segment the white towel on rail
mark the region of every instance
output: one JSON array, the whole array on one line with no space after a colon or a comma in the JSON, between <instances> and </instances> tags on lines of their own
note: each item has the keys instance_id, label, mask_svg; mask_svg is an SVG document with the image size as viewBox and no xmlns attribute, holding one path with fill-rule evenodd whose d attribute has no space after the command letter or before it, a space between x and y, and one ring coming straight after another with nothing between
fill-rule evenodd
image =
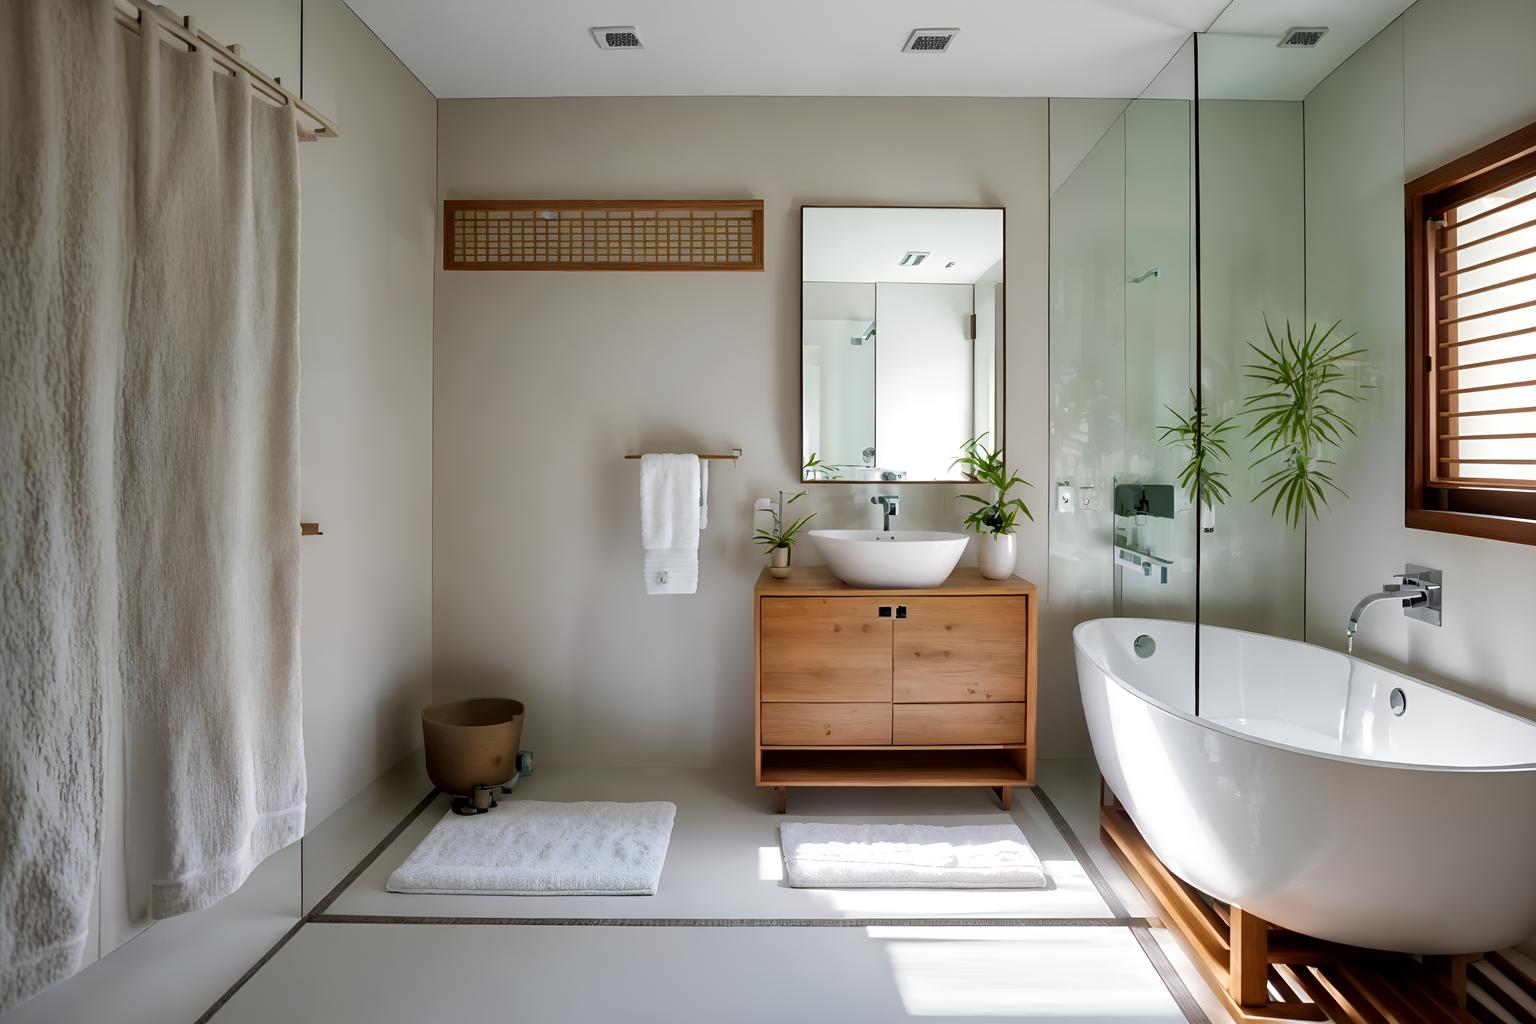
<instances>
[{"instance_id":1,"label":"white towel on rail","mask_svg":"<svg viewBox=\"0 0 1536 1024\"><path fill-rule=\"evenodd\" d=\"M697 588L700 517L700 460L693 454L644 454L641 459L641 523L644 583L647 594L694 594Z\"/></svg>"},{"instance_id":2,"label":"white towel on rail","mask_svg":"<svg viewBox=\"0 0 1536 1024\"><path fill-rule=\"evenodd\" d=\"M302 835L306 792L299 676L298 386L298 159L294 111L253 98L248 79L215 72L205 48L189 54L146 32L140 39L135 268L124 360L118 458L121 659L125 701L130 901L159 918L203 908L239 888L258 862Z\"/></svg>"},{"instance_id":3,"label":"white towel on rail","mask_svg":"<svg viewBox=\"0 0 1536 1024\"><path fill-rule=\"evenodd\" d=\"M126 277L125 52L111 3L91 0L13 0L0 5L0 141L5 181L0 191L0 648L4 653L0 681L0 1014L77 970L85 949L100 860L102 821L103 704L113 677L113 435Z\"/></svg>"}]
</instances>

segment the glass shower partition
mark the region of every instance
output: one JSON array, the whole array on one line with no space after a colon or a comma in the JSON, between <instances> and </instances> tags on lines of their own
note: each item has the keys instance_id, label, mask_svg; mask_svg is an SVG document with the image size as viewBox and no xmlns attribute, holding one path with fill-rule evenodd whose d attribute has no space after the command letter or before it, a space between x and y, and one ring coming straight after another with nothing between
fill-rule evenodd
<instances>
[{"instance_id":1,"label":"glass shower partition","mask_svg":"<svg viewBox=\"0 0 1536 1024\"><path fill-rule=\"evenodd\" d=\"M1058 627L1108 615L1195 621L1199 516L1191 492L1178 478L1188 459L1188 440L1179 428L1195 390L1194 54L1191 40L1141 96L1133 100L1068 99L1051 101L1050 445L1053 498L1046 611ZM1192 710L1194 667L1191 663L1189 693Z\"/></svg>"}]
</instances>

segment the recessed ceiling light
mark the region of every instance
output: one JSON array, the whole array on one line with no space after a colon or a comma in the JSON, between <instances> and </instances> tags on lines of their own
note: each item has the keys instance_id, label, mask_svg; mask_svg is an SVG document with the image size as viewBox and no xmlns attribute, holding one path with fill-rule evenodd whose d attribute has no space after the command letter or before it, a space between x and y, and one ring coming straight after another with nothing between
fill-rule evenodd
<instances>
[{"instance_id":1,"label":"recessed ceiling light","mask_svg":"<svg viewBox=\"0 0 1536 1024\"><path fill-rule=\"evenodd\" d=\"M1276 46L1280 48L1314 48L1329 29L1325 26L1315 26L1311 27L1299 26L1286 29Z\"/></svg>"},{"instance_id":2,"label":"recessed ceiling light","mask_svg":"<svg viewBox=\"0 0 1536 1024\"><path fill-rule=\"evenodd\" d=\"M945 53L960 29L954 28L922 28L913 30L902 48L902 52L913 53Z\"/></svg>"},{"instance_id":3,"label":"recessed ceiling light","mask_svg":"<svg viewBox=\"0 0 1536 1024\"><path fill-rule=\"evenodd\" d=\"M909 266L914 267L920 265L930 254L929 252L919 251L907 251L899 262L899 266Z\"/></svg>"},{"instance_id":4,"label":"recessed ceiling light","mask_svg":"<svg viewBox=\"0 0 1536 1024\"><path fill-rule=\"evenodd\" d=\"M598 47L604 50L634 50L645 49L634 26L592 27L591 32Z\"/></svg>"}]
</instances>

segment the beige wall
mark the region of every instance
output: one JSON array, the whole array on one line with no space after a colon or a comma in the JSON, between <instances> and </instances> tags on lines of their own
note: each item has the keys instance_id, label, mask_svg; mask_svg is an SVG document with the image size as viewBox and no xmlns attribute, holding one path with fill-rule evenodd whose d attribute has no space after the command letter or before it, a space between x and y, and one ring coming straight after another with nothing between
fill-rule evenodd
<instances>
[{"instance_id":1,"label":"beige wall","mask_svg":"<svg viewBox=\"0 0 1536 1024\"><path fill-rule=\"evenodd\" d=\"M1307 294L1310 319L1327 323L1338 317L1360 333L1380 393L1365 417L1361 435L1340 461L1339 482L1351 497L1338 500L1308 534L1307 639L1339 648L1351 604L1412 562L1445 570L1445 624L1439 629L1408 620L1386 607L1373 608L1362 623L1357 652L1536 717L1536 635L1529 626L1536 601L1536 547L1404 528L1404 374L1402 182L1536 119L1536 63L1530 59L1530 41L1536 38L1536 7L1527 0L1421 0L1310 94L1306 102Z\"/></svg>"},{"instance_id":2,"label":"beige wall","mask_svg":"<svg viewBox=\"0 0 1536 1024\"><path fill-rule=\"evenodd\" d=\"M428 702L431 636L432 315L435 236L436 100L339 0L305 0L306 96L338 121L339 139L301 147L303 209L301 317L303 370L301 404L303 517L320 523L325 535L304 541L303 652L306 752L309 776L309 825L314 826L420 743L418 710Z\"/></svg>"},{"instance_id":3,"label":"beige wall","mask_svg":"<svg viewBox=\"0 0 1536 1024\"><path fill-rule=\"evenodd\" d=\"M431 319L434 213L436 102L340 0L305 0L303 25L306 95L341 124L341 139L301 145L301 517L320 521L326 536L303 541L303 672L310 829L418 744L414 711L429 699L426 668L430 658ZM157 1022L195 1019L300 916L301 849L296 843L264 861L238 893L205 910L147 926L128 910L122 855L124 797L118 772L101 785L105 809L104 855L89 959L101 960L3 1018L6 1024L57 1021ZM223 0L184 0L174 5L220 41L246 43L248 57L297 85L299 21L297 0L250 6ZM303 878L311 890L335 884L310 869ZM304 857L304 865L335 863L335 857Z\"/></svg>"},{"instance_id":4,"label":"beige wall","mask_svg":"<svg viewBox=\"0 0 1536 1024\"><path fill-rule=\"evenodd\" d=\"M441 197L596 198L757 197L766 201L766 273L478 273L438 271L434 360L434 624L438 699L485 693L515 695L530 706L524 742L543 762L737 764L748 760L752 732L751 587L764 560L750 542L752 498L796 486L799 461L799 205L851 203L998 205L1007 207L1007 447L1032 489L1038 523L1023 527L1019 572L1043 582L1046 508L1046 396L1047 122L1043 99L728 99L447 100L440 105L439 190ZM627 451L722 450L742 446L741 464L716 466L696 597L644 597L638 538L638 466L620 459ZM870 495L887 488L907 498L900 527L960 527L957 487L945 485L819 485L797 507L819 510L817 526L864 526L871 521ZM1046 756L1086 752L1058 745L1060 735L1081 736L1075 683L1069 675L1049 674L1041 684L1041 747Z\"/></svg>"}]
</instances>

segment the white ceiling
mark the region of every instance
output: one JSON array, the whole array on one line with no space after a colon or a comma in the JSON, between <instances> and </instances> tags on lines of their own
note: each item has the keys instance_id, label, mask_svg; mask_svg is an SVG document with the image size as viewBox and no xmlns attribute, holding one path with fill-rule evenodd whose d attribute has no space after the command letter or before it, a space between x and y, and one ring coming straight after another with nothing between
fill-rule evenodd
<instances>
[{"instance_id":1,"label":"white ceiling","mask_svg":"<svg viewBox=\"0 0 1536 1024\"><path fill-rule=\"evenodd\" d=\"M1133 96L1140 93L1192 32L1206 29L1227 0L841 0L520 0L347 0L352 8L439 98L524 96L774 95L1016 96ZM900 50L912 28L959 27L960 33L945 54L903 54ZM591 27L634 23L647 49L633 52L601 52L591 38Z\"/></svg>"},{"instance_id":2,"label":"white ceiling","mask_svg":"<svg viewBox=\"0 0 1536 1024\"><path fill-rule=\"evenodd\" d=\"M1201 99L1302 100L1334 70L1411 5L1411 0L1233 0L1199 41L1199 86ZM1329 30L1314 49L1277 48L1276 43L1287 28L1326 26Z\"/></svg>"},{"instance_id":3,"label":"white ceiling","mask_svg":"<svg viewBox=\"0 0 1536 1024\"><path fill-rule=\"evenodd\" d=\"M803 212L803 279L807 281L846 282L973 283L1003 258L1003 211L994 209L890 208L808 208ZM908 250L931 253L919 266L903 267L899 262Z\"/></svg>"}]
</instances>

